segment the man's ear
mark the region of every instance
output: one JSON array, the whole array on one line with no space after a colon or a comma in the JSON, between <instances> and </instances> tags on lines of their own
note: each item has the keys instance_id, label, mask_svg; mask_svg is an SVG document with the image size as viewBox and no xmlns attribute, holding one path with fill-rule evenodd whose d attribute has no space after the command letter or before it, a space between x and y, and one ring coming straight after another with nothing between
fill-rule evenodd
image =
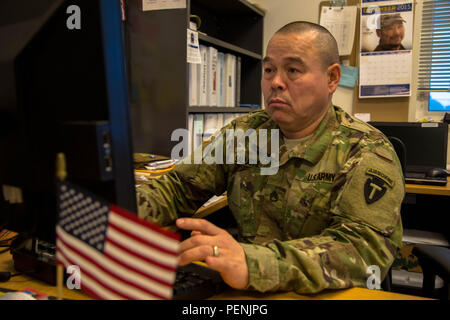
<instances>
[{"instance_id":1,"label":"man's ear","mask_svg":"<svg viewBox=\"0 0 450 320\"><path fill-rule=\"evenodd\" d=\"M332 64L334 65L329 66L327 70L328 80L329 93L331 94L334 93L340 81L341 75L341 69L339 63Z\"/></svg>"}]
</instances>

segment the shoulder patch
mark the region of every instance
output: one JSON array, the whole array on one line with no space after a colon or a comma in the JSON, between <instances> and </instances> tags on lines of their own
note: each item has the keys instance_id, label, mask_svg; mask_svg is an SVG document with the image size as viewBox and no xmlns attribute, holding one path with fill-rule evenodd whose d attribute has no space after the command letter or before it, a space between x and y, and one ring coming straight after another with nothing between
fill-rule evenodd
<instances>
[{"instance_id":1,"label":"shoulder patch","mask_svg":"<svg viewBox=\"0 0 450 320\"><path fill-rule=\"evenodd\" d=\"M336 212L353 220L360 221L368 225L384 234L389 234L399 217L401 204L405 192L401 169L397 166L395 162L387 162L372 152L367 152L352 173L336 200Z\"/></svg>"},{"instance_id":2,"label":"shoulder patch","mask_svg":"<svg viewBox=\"0 0 450 320\"><path fill-rule=\"evenodd\" d=\"M393 179L379 170L371 167L366 170L366 174L376 177L384 181L388 186L392 188L394 186L394 182Z\"/></svg>"},{"instance_id":3,"label":"shoulder patch","mask_svg":"<svg viewBox=\"0 0 450 320\"><path fill-rule=\"evenodd\" d=\"M366 180L364 187L364 194L365 200L367 204L371 204L381 199L387 191L387 187L393 188L394 184L393 179L379 170L371 167L366 170L366 174L369 176Z\"/></svg>"},{"instance_id":4,"label":"shoulder patch","mask_svg":"<svg viewBox=\"0 0 450 320\"><path fill-rule=\"evenodd\" d=\"M379 146L374 149L374 153L383 158L390 161L394 161L392 160L394 159L392 155L389 151L384 148L380 146Z\"/></svg>"}]
</instances>

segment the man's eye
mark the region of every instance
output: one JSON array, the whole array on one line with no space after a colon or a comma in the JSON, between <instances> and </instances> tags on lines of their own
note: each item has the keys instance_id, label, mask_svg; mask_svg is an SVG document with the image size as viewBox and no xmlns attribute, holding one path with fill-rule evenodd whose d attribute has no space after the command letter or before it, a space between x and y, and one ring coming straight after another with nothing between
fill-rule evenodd
<instances>
[{"instance_id":1,"label":"man's eye","mask_svg":"<svg viewBox=\"0 0 450 320\"><path fill-rule=\"evenodd\" d=\"M273 71L272 70L271 68L265 68L264 71L265 73L269 73Z\"/></svg>"},{"instance_id":2,"label":"man's eye","mask_svg":"<svg viewBox=\"0 0 450 320\"><path fill-rule=\"evenodd\" d=\"M295 73L299 72L299 70L295 68L290 68L287 70L291 73Z\"/></svg>"}]
</instances>

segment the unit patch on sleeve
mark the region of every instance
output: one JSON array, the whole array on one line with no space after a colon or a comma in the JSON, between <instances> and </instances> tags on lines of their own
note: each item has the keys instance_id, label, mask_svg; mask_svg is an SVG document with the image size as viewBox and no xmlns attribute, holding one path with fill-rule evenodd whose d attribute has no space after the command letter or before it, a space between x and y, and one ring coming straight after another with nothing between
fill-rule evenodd
<instances>
[{"instance_id":1,"label":"unit patch on sleeve","mask_svg":"<svg viewBox=\"0 0 450 320\"><path fill-rule=\"evenodd\" d=\"M395 182L387 175L376 169L372 168L368 168L366 171L366 174L369 175L364 185L364 196L367 204L371 204L377 201L383 197L386 192L387 188L388 187L392 188Z\"/></svg>"}]
</instances>

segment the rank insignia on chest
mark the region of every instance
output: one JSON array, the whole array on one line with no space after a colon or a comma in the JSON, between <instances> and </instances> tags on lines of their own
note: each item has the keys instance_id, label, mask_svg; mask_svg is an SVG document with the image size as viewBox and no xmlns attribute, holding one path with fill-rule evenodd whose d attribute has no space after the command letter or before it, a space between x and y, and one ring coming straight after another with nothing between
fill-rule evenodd
<instances>
[{"instance_id":1,"label":"rank insignia on chest","mask_svg":"<svg viewBox=\"0 0 450 320\"><path fill-rule=\"evenodd\" d=\"M367 204L371 204L377 201L383 197L387 190L387 187L392 188L394 184L393 180L388 176L376 169L370 168L365 173L369 175L364 185L364 192L365 200Z\"/></svg>"}]
</instances>

